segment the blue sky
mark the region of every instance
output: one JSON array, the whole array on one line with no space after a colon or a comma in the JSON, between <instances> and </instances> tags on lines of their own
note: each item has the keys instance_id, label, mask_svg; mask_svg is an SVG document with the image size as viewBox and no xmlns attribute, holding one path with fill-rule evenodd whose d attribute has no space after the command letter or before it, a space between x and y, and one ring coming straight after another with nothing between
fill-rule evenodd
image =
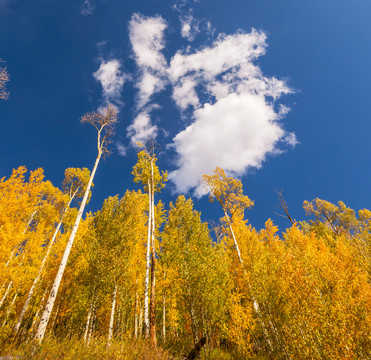
<instances>
[{"instance_id":1,"label":"blue sky","mask_svg":"<svg viewBox=\"0 0 371 360\"><path fill-rule=\"evenodd\" d=\"M29 169L44 168L47 179L59 186L66 167L92 167L96 156L96 140L94 128L80 125L79 119L85 113L111 102L118 106L120 114L112 155L101 163L96 176L92 199L88 210L97 211L106 197L139 187L132 182L131 170L136 160L135 141L156 135L160 169L169 171L171 180L160 196L166 204L181 192L193 197L205 220L217 220L221 213L215 204L209 204L199 184L200 176L218 165L243 181L245 192L256 204L247 214L250 222L259 229L270 216L282 229L290 224L286 220L277 216L277 199L274 189L282 190L293 217L300 220L304 217L302 202L317 197L334 202L341 200L354 209L369 208L371 167L369 158L371 58L371 5L367 0L310 2L298 1L221 1L217 0L161 1L77 0L45 1L0 0L0 58L4 60L11 78L7 87L11 94L9 100L0 103L2 130L0 176L8 176L13 168L24 165Z\"/></svg>"}]
</instances>

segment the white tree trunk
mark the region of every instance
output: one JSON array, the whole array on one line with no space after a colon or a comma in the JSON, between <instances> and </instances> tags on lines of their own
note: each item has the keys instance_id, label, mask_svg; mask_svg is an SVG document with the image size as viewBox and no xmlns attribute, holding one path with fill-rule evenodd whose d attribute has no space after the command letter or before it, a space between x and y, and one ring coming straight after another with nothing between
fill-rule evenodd
<instances>
[{"instance_id":1,"label":"white tree trunk","mask_svg":"<svg viewBox=\"0 0 371 360\"><path fill-rule=\"evenodd\" d=\"M109 325L108 340L108 346L110 346L113 335L114 325L114 320L116 303L117 287L117 285L115 285L113 296L111 311L110 321Z\"/></svg>"},{"instance_id":2,"label":"white tree trunk","mask_svg":"<svg viewBox=\"0 0 371 360\"><path fill-rule=\"evenodd\" d=\"M41 342L44 336L55 301L67 262L82 216L90 191L91 186L99 163L102 154L99 150L95 163L94 167L92 172L81 204L69 239L67 244L55 279L46 305L37 331L35 337L37 339Z\"/></svg>"},{"instance_id":3,"label":"white tree trunk","mask_svg":"<svg viewBox=\"0 0 371 360\"><path fill-rule=\"evenodd\" d=\"M227 220L228 225L231 232L234 243L238 256L240 262L243 268L243 262L240 251L236 238L234 233L230 219L225 209L223 208L224 213Z\"/></svg>"},{"instance_id":4,"label":"white tree trunk","mask_svg":"<svg viewBox=\"0 0 371 360\"><path fill-rule=\"evenodd\" d=\"M9 316L13 308L15 302L18 296L18 292L15 293L17 294L15 294L11 303L8 308L5 319L4 318L3 327L8 322Z\"/></svg>"},{"instance_id":5,"label":"white tree trunk","mask_svg":"<svg viewBox=\"0 0 371 360\"><path fill-rule=\"evenodd\" d=\"M1 308L11 288L13 283L12 279L9 283L4 295L1 299L0 302L0 308Z\"/></svg>"},{"instance_id":6,"label":"white tree trunk","mask_svg":"<svg viewBox=\"0 0 371 360\"><path fill-rule=\"evenodd\" d=\"M154 348L156 348L156 329L155 308L156 296L155 298L156 290L156 281L155 277L156 267L156 260L155 237L155 217L154 194L154 179L153 162L153 158L151 161L151 251L152 255L151 258L152 262L151 267L151 287L150 310L150 334L151 342Z\"/></svg>"},{"instance_id":7,"label":"white tree trunk","mask_svg":"<svg viewBox=\"0 0 371 360\"><path fill-rule=\"evenodd\" d=\"M86 343L89 331L91 319L92 314L92 310L93 304L90 305L92 306L90 306L87 318L87 320L85 328L84 336L83 338L85 343Z\"/></svg>"},{"instance_id":8,"label":"white tree trunk","mask_svg":"<svg viewBox=\"0 0 371 360\"><path fill-rule=\"evenodd\" d=\"M87 344L89 348L91 342L92 336L94 332L95 328L96 317L95 306L94 307L93 313L94 315L91 321L90 326L88 337Z\"/></svg>"},{"instance_id":9,"label":"white tree trunk","mask_svg":"<svg viewBox=\"0 0 371 360\"><path fill-rule=\"evenodd\" d=\"M149 281L150 261L151 239L151 229L152 215L151 184L148 180L148 190L149 202L148 225L148 236L147 241L146 264L146 269L144 287L144 328L145 336L148 337L149 335Z\"/></svg>"},{"instance_id":10,"label":"white tree trunk","mask_svg":"<svg viewBox=\"0 0 371 360\"><path fill-rule=\"evenodd\" d=\"M139 305L140 306L139 321L139 334L142 335L143 333L143 309L141 305L141 301Z\"/></svg>"},{"instance_id":11,"label":"white tree trunk","mask_svg":"<svg viewBox=\"0 0 371 360\"><path fill-rule=\"evenodd\" d=\"M44 301L48 293L48 287L47 287L44 292L43 296L40 302L40 305L35 315L33 316L31 328L29 329L31 329L30 333L34 333L35 332L35 328L37 323L37 319L39 318L39 315L41 311Z\"/></svg>"}]
</instances>

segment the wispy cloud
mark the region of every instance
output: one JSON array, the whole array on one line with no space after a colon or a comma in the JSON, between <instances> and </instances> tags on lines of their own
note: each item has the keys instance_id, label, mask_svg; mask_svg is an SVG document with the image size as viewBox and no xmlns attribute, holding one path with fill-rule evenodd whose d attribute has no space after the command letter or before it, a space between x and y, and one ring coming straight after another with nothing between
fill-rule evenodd
<instances>
[{"instance_id":1,"label":"wispy cloud","mask_svg":"<svg viewBox=\"0 0 371 360\"><path fill-rule=\"evenodd\" d=\"M100 59L100 66L98 70L93 74L94 78L101 83L102 89L102 95L104 104L112 103L120 107L123 103L121 98L121 94L124 84L126 76L122 71L121 68L122 67L121 63L118 59L114 59L107 61L103 59Z\"/></svg>"},{"instance_id":2,"label":"wispy cloud","mask_svg":"<svg viewBox=\"0 0 371 360\"><path fill-rule=\"evenodd\" d=\"M148 17L138 14L134 14L129 24L129 36L133 52L133 57L139 69L139 79L135 84L138 89L137 108L138 114L133 123L128 130L128 135L134 145L139 141L145 140L145 137L155 137L157 133L157 127L151 123L150 113L156 105L154 104L149 105L152 99L153 95L163 90L167 83L166 73L168 65L165 56L160 52L165 48L164 33L167 25L164 19L160 16Z\"/></svg>"},{"instance_id":3,"label":"wispy cloud","mask_svg":"<svg viewBox=\"0 0 371 360\"><path fill-rule=\"evenodd\" d=\"M161 52L165 46L164 35L164 31L167 25L164 19L159 16L151 17L147 17L140 14L134 14L129 24L129 36L133 51L133 55L140 72L140 80L137 84L139 91L138 107L141 108L147 104L153 94L160 91L164 88L166 81L164 77L167 67L167 62L164 56Z\"/></svg>"},{"instance_id":4,"label":"wispy cloud","mask_svg":"<svg viewBox=\"0 0 371 360\"><path fill-rule=\"evenodd\" d=\"M95 9L95 4L93 4L92 0L84 0L81 6L81 14L85 16L90 15L92 14Z\"/></svg>"},{"instance_id":5,"label":"wispy cloud","mask_svg":"<svg viewBox=\"0 0 371 360\"><path fill-rule=\"evenodd\" d=\"M193 41L196 35L201 31L199 27L199 22L194 19L193 15L187 14L189 15L182 16L180 17L181 27L181 33L182 37L187 39L189 41Z\"/></svg>"},{"instance_id":6,"label":"wispy cloud","mask_svg":"<svg viewBox=\"0 0 371 360\"><path fill-rule=\"evenodd\" d=\"M194 10L193 5L194 5L200 2L196 0L177 0L173 6L173 9L178 13L179 19L181 26L181 36L187 40L191 42L194 40L197 35L201 33L211 35L214 33L215 29L212 27L210 22L205 19L196 18L193 14Z\"/></svg>"},{"instance_id":7,"label":"wispy cloud","mask_svg":"<svg viewBox=\"0 0 371 360\"><path fill-rule=\"evenodd\" d=\"M120 156L125 157L127 154L127 147L122 144L123 143L117 142L116 145L117 150Z\"/></svg>"},{"instance_id":8,"label":"wispy cloud","mask_svg":"<svg viewBox=\"0 0 371 360\"><path fill-rule=\"evenodd\" d=\"M156 138L158 131L158 127L152 124L149 111L143 111L135 118L133 123L128 128L128 135L131 139L131 142L135 147L138 142L143 143L147 140Z\"/></svg>"}]
</instances>

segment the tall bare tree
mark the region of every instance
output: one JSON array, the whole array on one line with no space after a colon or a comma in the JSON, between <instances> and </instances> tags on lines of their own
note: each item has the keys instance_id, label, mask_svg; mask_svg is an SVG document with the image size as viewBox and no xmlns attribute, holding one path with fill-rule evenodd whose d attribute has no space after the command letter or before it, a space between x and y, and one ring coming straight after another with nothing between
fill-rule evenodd
<instances>
[{"instance_id":1,"label":"tall bare tree","mask_svg":"<svg viewBox=\"0 0 371 360\"><path fill-rule=\"evenodd\" d=\"M107 147L111 140L111 138L114 133L114 127L117 122L117 110L113 105L108 105L107 107L97 112L88 113L81 118L81 123L88 123L92 125L96 128L98 133L97 140L97 146L98 154L85 191L70 237L68 241L55 279L46 305L37 331L35 337L37 339L41 342L44 336L56 298L58 291L69 256L84 210L86 204L90 193L90 189L101 157L110 154Z\"/></svg>"}]
</instances>

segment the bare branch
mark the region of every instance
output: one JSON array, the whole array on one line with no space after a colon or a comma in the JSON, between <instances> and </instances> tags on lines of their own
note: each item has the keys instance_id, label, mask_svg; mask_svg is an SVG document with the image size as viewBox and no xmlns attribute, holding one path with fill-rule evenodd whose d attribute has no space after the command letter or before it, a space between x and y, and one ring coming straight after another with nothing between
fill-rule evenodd
<instances>
[{"instance_id":1,"label":"bare branch","mask_svg":"<svg viewBox=\"0 0 371 360\"><path fill-rule=\"evenodd\" d=\"M109 155L110 153L108 146L111 142L111 138L115 133L114 128L118 120L118 111L116 107L110 104L108 106L97 111L85 114L81 119L81 123L88 123L92 125L97 129L98 133L98 142L97 146L98 148L98 152L100 152L105 156Z\"/></svg>"},{"instance_id":2,"label":"bare branch","mask_svg":"<svg viewBox=\"0 0 371 360\"><path fill-rule=\"evenodd\" d=\"M9 94L9 92L5 91L5 87L6 83L10 80L9 75L7 71L6 67L0 67L0 99L6 100L8 98Z\"/></svg>"},{"instance_id":3,"label":"bare branch","mask_svg":"<svg viewBox=\"0 0 371 360\"><path fill-rule=\"evenodd\" d=\"M283 191L278 191L276 190L277 195L279 200L279 205L284 211L286 215L286 216L275 213L275 214L283 217L287 217L294 226L294 224L295 222L290 215L288 209L286 202L283 197Z\"/></svg>"}]
</instances>

